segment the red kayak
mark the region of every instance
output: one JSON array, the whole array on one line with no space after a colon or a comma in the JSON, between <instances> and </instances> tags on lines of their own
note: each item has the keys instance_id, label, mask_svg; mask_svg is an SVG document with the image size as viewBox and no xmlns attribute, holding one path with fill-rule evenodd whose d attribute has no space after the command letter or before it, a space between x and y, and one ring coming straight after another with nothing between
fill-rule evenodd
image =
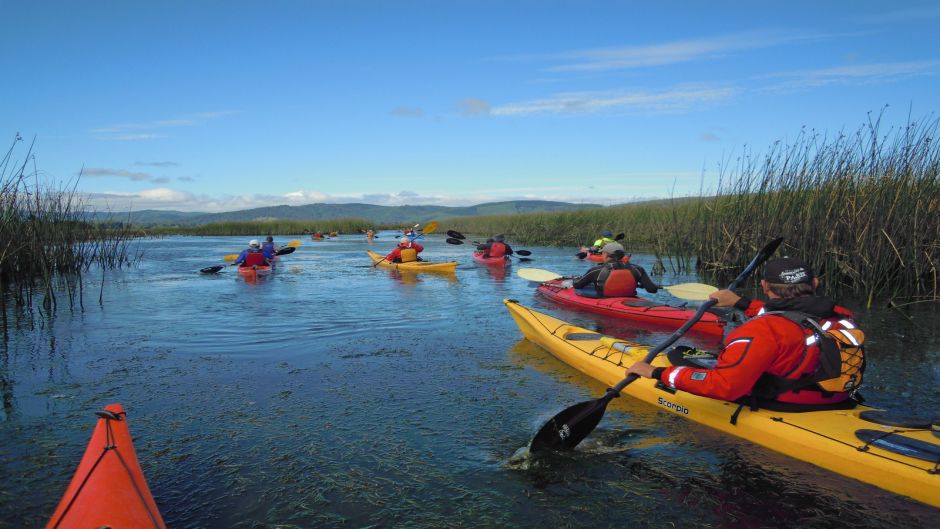
<instances>
[{"instance_id":1,"label":"red kayak","mask_svg":"<svg viewBox=\"0 0 940 529\"><path fill-rule=\"evenodd\" d=\"M572 308L636 322L665 329L677 329L694 315L697 310L660 304L646 299L635 297L618 297L594 298L578 295L573 288L563 288L559 286L560 279L541 284L538 288L540 293L553 301ZM722 337L727 321L713 313L707 312L689 331Z\"/></svg>"},{"instance_id":2,"label":"red kayak","mask_svg":"<svg viewBox=\"0 0 940 529\"><path fill-rule=\"evenodd\" d=\"M582 246L581 251L582 253L586 253L587 255L584 260L595 262L603 262L603 255L600 253L591 253L589 248ZM620 259L624 262L629 262L631 256L627 255Z\"/></svg>"},{"instance_id":3,"label":"red kayak","mask_svg":"<svg viewBox=\"0 0 940 529\"><path fill-rule=\"evenodd\" d=\"M474 251L473 254L473 260L478 263L493 266L508 266L511 262L508 256L492 257L484 257L484 252L480 251Z\"/></svg>"},{"instance_id":4,"label":"red kayak","mask_svg":"<svg viewBox=\"0 0 940 529\"><path fill-rule=\"evenodd\" d=\"M272 266L266 265L258 265L254 266L238 266L238 273L247 279L255 279L260 276L270 275L272 271Z\"/></svg>"},{"instance_id":5,"label":"red kayak","mask_svg":"<svg viewBox=\"0 0 940 529\"><path fill-rule=\"evenodd\" d=\"M141 529L148 528L167 529L159 512L139 466L126 421L126 414L121 404L111 404L97 414L99 419L86 450L68 487L45 529L92 529L106 527L113 529Z\"/></svg>"}]
</instances>

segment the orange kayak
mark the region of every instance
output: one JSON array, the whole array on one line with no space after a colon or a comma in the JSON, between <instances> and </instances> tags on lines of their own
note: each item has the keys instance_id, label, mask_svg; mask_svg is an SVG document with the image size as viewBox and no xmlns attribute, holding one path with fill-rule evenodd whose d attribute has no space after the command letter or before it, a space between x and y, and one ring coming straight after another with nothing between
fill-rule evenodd
<instances>
[{"instance_id":1,"label":"orange kayak","mask_svg":"<svg viewBox=\"0 0 940 529\"><path fill-rule=\"evenodd\" d=\"M96 413L99 418L90 441L73 477L52 517L45 529L76 529L108 527L112 529L125 529L166 528L140 468L126 421L126 414L121 404L110 404L104 410Z\"/></svg>"}]
</instances>

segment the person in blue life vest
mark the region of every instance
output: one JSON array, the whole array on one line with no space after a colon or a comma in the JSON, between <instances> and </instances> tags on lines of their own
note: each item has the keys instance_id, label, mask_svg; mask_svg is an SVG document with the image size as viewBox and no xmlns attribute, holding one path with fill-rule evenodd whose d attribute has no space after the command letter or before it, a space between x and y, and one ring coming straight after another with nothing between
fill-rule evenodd
<instances>
[{"instance_id":1,"label":"person in blue life vest","mask_svg":"<svg viewBox=\"0 0 940 529\"><path fill-rule=\"evenodd\" d=\"M491 238L487 239L485 243L477 246L477 250L483 252L483 257L505 257L511 255L514 253L510 245L505 242L505 236L502 234L497 234Z\"/></svg>"},{"instance_id":2,"label":"person in blue life vest","mask_svg":"<svg viewBox=\"0 0 940 529\"><path fill-rule=\"evenodd\" d=\"M258 240L252 239L254 240L249 241L249 247L241 252L233 264L244 267L263 266L270 265L270 261L264 255L262 251L261 246Z\"/></svg>"},{"instance_id":3,"label":"person in blue life vest","mask_svg":"<svg viewBox=\"0 0 940 529\"><path fill-rule=\"evenodd\" d=\"M580 291L577 293L590 297L636 297L638 286L650 293L656 293L659 287L650 278L642 267L621 260L625 255L624 247L618 243L612 242L603 246L601 252L604 258L604 262L593 267L580 277L564 281L562 285L569 288L582 289L593 285L593 291Z\"/></svg>"},{"instance_id":4,"label":"person in blue life vest","mask_svg":"<svg viewBox=\"0 0 940 529\"><path fill-rule=\"evenodd\" d=\"M261 249L263 254L266 259L272 260L275 256L278 249L274 244L272 236L267 236L265 240L261 245Z\"/></svg>"},{"instance_id":5,"label":"person in blue life vest","mask_svg":"<svg viewBox=\"0 0 940 529\"><path fill-rule=\"evenodd\" d=\"M402 236L399 241L399 245L385 257L386 261L397 263L404 263L413 262L421 260L417 255L425 248L408 237Z\"/></svg>"}]
</instances>

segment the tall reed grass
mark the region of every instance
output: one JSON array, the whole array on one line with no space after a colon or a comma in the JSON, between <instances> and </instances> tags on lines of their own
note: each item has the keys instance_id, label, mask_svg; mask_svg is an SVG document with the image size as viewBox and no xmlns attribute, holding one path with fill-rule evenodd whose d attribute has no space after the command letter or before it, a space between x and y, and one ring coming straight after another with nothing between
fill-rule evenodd
<instances>
[{"instance_id":1,"label":"tall reed grass","mask_svg":"<svg viewBox=\"0 0 940 529\"><path fill-rule=\"evenodd\" d=\"M940 300L938 269L940 265L940 152L936 143L939 120L933 117L883 131L880 114L852 133L839 133L831 136L803 129L792 143L776 142L762 155L746 147L740 156L723 161L716 190L699 199L671 200L557 214L552 213L455 219L446 222L457 230L478 233L502 232L522 243L576 246L593 240L602 229L625 232L627 249L651 251L676 271L694 268L721 283L746 265L761 246L778 235L787 239L778 254L798 255L812 263L829 294L857 297L870 305L877 300Z\"/></svg>"},{"instance_id":2,"label":"tall reed grass","mask_svg":"<svg viewBox=\"0 0 940 529\"><path fill-rule=\"evenodd\" d=\"M14 161L14 152L22 137L18 135L0 163L0 304L6 305L7 296L11 296L19 304L31 305L33 295L43 293L43 305L48 308L54 307L56 300L54 285L59 280L80 286L82 273L97 265L103 270L129 265L140 257L132 251L133 234L127 230L106 229L88 221L85 205L68 184L57 186L43 181L30 145L23 161ZM67 289L70 296L73 290Z\"/></svg>"}]
</instances>

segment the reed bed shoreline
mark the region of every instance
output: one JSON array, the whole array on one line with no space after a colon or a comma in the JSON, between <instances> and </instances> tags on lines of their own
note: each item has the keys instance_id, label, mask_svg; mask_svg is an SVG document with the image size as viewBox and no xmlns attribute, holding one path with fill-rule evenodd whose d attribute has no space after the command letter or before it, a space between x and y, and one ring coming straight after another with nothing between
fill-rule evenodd
<instances>
[{"instance_id":1,"label":"reed bed shoreline","mask_svg":"<svg viewBox=\"0 0 940 529\"><path fill-rule=\"evenodd\" d=\"M456 230L477 233L503 233L518 243L576 247L594 240L603 229L626 233L624 243L628 250L649 251L657 256L660 267L678 272L695 270L721 284L735 275L768 240L782 235L786 240L778 255L800 255L814 266L829 294L859 298L869 307L878 302L940 300L938 269L940 262L940 150L937 146L938 119L932 117L883 132L880 115L853 132L828 136L804 128L792 143L775 142L764 155L747 148L740 155L721 164L717 189L705 196L561 213L544 213L452 219L447 223Z\"/></svg>"},{"instance_id":2,"label":"reed bed shoreline","mask_svg":"<svg viewBox=\"0 0 940 529\"><path fill-rule=\"evenodd\" d=\"M142 256L135 251L134 234L130 229L112 229L89 219L88 209L75 192L77 182L55 185L44 181L42 173L37 169L31 143L21 161L15 158L16 148L23 138L18 134L0 162L0 310L6 319L6 305L9 297L16 306L32 307L34 296L42 296L41 305L48 310L55 309L57 286L64 281L70 304L77 300L72 294L78 292L77 303L82 304L82 275L95 267L105 270L130 266Z\"/></svg>"}]
</instances>

